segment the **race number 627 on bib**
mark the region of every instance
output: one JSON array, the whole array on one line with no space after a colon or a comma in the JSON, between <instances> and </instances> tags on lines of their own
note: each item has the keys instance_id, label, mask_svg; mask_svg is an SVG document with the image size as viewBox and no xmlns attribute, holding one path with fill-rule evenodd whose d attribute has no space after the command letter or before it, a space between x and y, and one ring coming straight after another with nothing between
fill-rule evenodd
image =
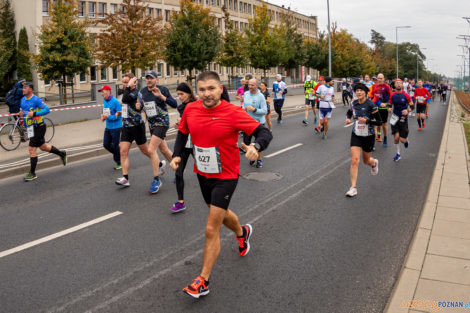
<instances>
[{"instance_id":1,"label":"race number 627 on bib","mask_svg":"<svg viewBox=\"0 0 470 313\"><path fill-rule=\"evenodd\" d=\"M218 147L203 148L194 146L194 153L196 164L197 169L203 173L214 174L221 173L222 169L220 159L220 153Z\"/></svg>"}]
</instances>

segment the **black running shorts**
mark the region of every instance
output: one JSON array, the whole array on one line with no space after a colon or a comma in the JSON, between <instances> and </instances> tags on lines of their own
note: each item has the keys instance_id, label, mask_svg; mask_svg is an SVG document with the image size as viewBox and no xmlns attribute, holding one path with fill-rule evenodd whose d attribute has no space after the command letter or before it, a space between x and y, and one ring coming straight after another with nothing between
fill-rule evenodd
<instances>
[{"instance_id":1,"label":"black running shorts","mask_svg":"<svg viewBox=\"0 0 470 313\"><path fill-rule=\"evenodd\" d=\"M399 136L402 138L407 138L409 133L408 124L408 120L406 119L402 121L401 120L397 121L395 125L391 125L392 133L393 134L399 133Z\"/></svg>"},{"instance_id":2,"label":"black running shorts","mask_svg":"<svg viewBox=\"0 0 470 313\"><path fill-rule=\"evenodd\" d=\"M150 127L150 131L151 135L155 136L163 140L165 139L167 132L169 129L169 127L167 126L158 126L160 125L156 126Z\"/></svg>"},{"instance_id":3,"label":"black running shorts","mask_svg":"<svg viewBox=\"0 0 470 313\"><path fill-rule=\"evenodd\" d=\"M353 131L351 135L350 146L354 146L361 147L364 152L372 152L374 147L375 141L375 135L365 136L357 136Z\"/></svg>"},{"instance_id":4,"label":"black running shorts","mask_svg":"<svg viewBox=\"0 0 470 313\"><path fill-rule=\"evenodd\" d=\"M380 109L378 110L381 118L381 120L383 124L387 123L388 119L388 109Z\"/></svg>"},{"instance_id":5,"label":"black running shorts","mask_svg":"<svg viewBox=\"0 0 470 313\"><path fill-rule=\"evenodd\" d=\"M425 114L426 112L426 104L423 105L419 104L416 107L416 113L421 114Z\"/></svg>"},{"instance_id":6,"label":"black running shorts","mask_svg":"<svg viewBox=\"0 0 470 313\"><path fill-rule=\"evenodd\" d=\"M38 147L42 146L45 142L45 134L47 129L46 125L43 123L37 125L35 124L28 127L34 127L34 135L33 137L29 139L29 146L32 147Z\"/></svg>"},{"instance_id":7,"label":"black running shorts","mask_svg":"<svg viewBox=\"0 0 470 313\"><path fill-rule=\"evenodd\" d=\"M143 123L141 124L136 126L128 127L124 127L122 128L121 137L121 142L128 142L132 143L135 139L137 145L142 145L146 143L147 141L145 129L145 124Z\"/></svg>"},{"instance_id":8,"label":"black running shorts","mask_svg":"<svg viewBox=\"0 0 470 313\"><path fill-rule=\"evenodd\" d=\"M204 200L206 204L215 206L227 210L232 196L236 188L239 179L227 179L207 178L199 174L197 174L198 179L200 187Z\"/></svg>"}]
</instances>

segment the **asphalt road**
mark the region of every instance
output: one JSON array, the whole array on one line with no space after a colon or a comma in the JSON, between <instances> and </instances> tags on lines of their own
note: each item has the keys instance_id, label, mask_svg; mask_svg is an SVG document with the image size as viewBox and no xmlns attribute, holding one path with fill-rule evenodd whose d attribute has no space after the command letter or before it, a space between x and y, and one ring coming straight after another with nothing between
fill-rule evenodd
<instances>
[{"instance_id":1,"label":"asphalt road","mask_svg":"<svg viewBox=\"0 0 470 313\"><path fill-rule=\"evenodd\" d=\"M343 196L349 187L349 143L351 128L343 128L345 109L340 107L334 111L331 128L325 141L313 133L313 126L301 126L302 115L288 116L283 125L274 125L274 140L265 155L270 154L298 143L302 145L265 160L263 169L249 168L247 160L242 159L241 173L272 172L282 175L281 181L261 182L241 178L230 207L239 215L241 222L253 224L252 250L245 258L239 257L234 236L226 230L222 230L222 249L211 278L211 294L196 301L180 291L200 272L207 209L201 197L195 176L190 170L186 170L186 213L171 215L168 209L177 198L172 173L166 174L160 194L150 196L147 192L151 179L151 168L147 159L134 150L131 155L130 188L121 190L113 181L121 174L112 170L113 163L110 155L38 172L39 180L24 184L19 176L0 181L0 312L334 312L382 312L399 273L427 193L441 139L447 106L436 102L431 104L431 114L425 130L418 133L415 117L410 119L410 146L399 163L391 161L396 151L392 145L385 149L379 144L374 154L380 161L379 176L371 176L369 168L363 165L359 167L358 196L352 199ZM6 256L1 257L2 252L117 211L121 214L64 236Z\"/></svg>"}]
</instances>

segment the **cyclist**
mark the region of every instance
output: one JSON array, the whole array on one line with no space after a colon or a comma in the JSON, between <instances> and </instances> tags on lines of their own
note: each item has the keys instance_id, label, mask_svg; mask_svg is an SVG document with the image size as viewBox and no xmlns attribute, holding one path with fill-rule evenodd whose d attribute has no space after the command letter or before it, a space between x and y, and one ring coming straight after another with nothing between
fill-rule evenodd
<instances>
[{"instance_id":1,"label":"cyclist","mask_svg":"<svg viewBox=\"0 0 470 313\"><path fill-rule=\"evenodd\" d=\"M19 117L24 117L24 121L27 128L27 133L29 140L29 148L28 148L30 159L30 171L24 178L25 181L31 181L36 179L37 177L35 170L38 162L37 149L38 148L43 151L55 154L59 156L64 166L67 164L67 155L65 150L60 150L53 146L46 143L45 140L46 126L43 120L43 116L48 114L51 111L40 97L34 95L34 85L30 82L25 82L23 85L23 93L24 97L21 100L21 110L19 113Z\"/></svg>"}]
</instances>

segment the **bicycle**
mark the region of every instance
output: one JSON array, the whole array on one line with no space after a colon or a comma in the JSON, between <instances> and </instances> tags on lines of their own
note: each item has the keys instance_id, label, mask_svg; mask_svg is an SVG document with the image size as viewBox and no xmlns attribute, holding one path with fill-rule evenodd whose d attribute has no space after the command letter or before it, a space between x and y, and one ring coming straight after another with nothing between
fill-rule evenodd
<instances>
[{"instance_id":1,"label":"bicycle","mask_svg":"<svg viewBox=\"0 0 470 313\"><path fill-rule=\"evenodd\" d=\"M21 142L25 142L28 140L26 127L25 127L23 118L18 117L16 118L10 118L9 121L0 128L0 145L3 149L7 151L11 151L17 149ZM43 122L44 122L47 128L45 136L45 140L48 144L52 139L55 132L55 126L52 121L48 118L43 118Z\"/></svg>"}]
</instances>

